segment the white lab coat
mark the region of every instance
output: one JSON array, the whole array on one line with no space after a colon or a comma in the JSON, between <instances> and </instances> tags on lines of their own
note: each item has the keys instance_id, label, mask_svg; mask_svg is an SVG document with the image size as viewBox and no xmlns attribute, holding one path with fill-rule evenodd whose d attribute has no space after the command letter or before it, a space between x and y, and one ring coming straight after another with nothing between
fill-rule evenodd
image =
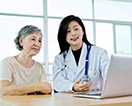
<instances>
[{"instance_id":1,"label":"white lab coat","mask_svg":"<svg viewBox=\"0 0 132 106\"><path fill-rule=\"evenodd\" d=\"M72 91L73 86L74 82L80 78L82 78L85 72L85 62L87 51L87 45L84 43L83 42L82 50L81 52L79 62L77 67L77 65L72 52L71 47L70 47L64 61L64 53L62 53L56 56L54 62L52 69L53 71L53 89L55 89L57 91ZM95 46L91 46L91 48L89 56L89 67L88 74L92 81L91 87L90 90L101 90L105 79L108 67L109 62L109 58L107 54L106 50L103 49L99 47Z\"/></svg>"}]
</instances>

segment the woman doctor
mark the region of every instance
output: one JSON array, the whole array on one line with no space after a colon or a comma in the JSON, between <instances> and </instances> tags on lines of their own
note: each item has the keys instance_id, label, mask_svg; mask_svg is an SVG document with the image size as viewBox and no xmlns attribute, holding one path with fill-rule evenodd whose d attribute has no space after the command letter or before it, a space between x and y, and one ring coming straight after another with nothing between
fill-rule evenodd
<instances>
[{"instance_id":1,"label":"woman doctor","mask_svg":"<svg viewBox=\"0 0 132 106\"><path fill-rule=\"evenodd\" d=\"M109 59L106 50L103 49L99 47L93 45L87 40L86 35L84 24L82 22L80 18L73 15L69 15L62 20L59 27L58 36L58 40L60 48L60 52L55 58L52 70L53 70L53 87L55 91L60 92L66 91L83 92L91 90L101 90L105 79L108 67L109 61Z\"/></svg>"}]
</instances>

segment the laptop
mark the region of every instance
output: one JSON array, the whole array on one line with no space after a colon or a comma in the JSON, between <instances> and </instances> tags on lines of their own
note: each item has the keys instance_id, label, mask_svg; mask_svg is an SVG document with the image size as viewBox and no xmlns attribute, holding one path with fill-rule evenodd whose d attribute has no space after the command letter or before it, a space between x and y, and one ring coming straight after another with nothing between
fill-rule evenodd
<instances>
[{"instance_id":1,"label":"laptop","mask_svg":"<svg viewBox=\"0 0 132 106\"><path fill-rule=\"evenodd\" d=\"M104 85L102 91L103 92L91 92L93 91L85 92L80 92L80 93L78 92L73 95L73 96L78 97L96 98L100 98L99 99L103 98L118 97L123 96L132 95L132 55L126 55L112 54L111 57L109 65L108 71L105 82L104 81Z\"/></svg>"}]
</instances>

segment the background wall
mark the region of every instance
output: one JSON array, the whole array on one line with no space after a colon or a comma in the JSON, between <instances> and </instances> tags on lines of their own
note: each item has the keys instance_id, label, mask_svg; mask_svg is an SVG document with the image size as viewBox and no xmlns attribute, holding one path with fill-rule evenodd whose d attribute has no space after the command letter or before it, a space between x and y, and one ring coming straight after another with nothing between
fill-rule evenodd
<instances>
[{"instance_id":1,"label":"background wall","mask_svg":"<svg viewBox=\"0 0 132 106\"><path fill-rule=\"evenodd\" d=\"M15 48L15 44L13 41L17 34L20 28L26 25L33 25L38 26L41 30L42 28L43 36L43 44L42 48L40 52L34 59L40 62L44 65L47 75L48 79L52 82L52 66L54 59L54 58L59 52L59 48L57 38L57 33L60 21L66 16L72 14L80 17L83 21L85 26L88 39L90 42L107 50L109 54L113 53L122 54L126 54L131 55L132 53L132 40L131 42L132 36L132 4L131 0L0 0L0 39L0 61L4 58L8 56L12 56L17 54L20 52Z\"/></svg>"}]
</instances>

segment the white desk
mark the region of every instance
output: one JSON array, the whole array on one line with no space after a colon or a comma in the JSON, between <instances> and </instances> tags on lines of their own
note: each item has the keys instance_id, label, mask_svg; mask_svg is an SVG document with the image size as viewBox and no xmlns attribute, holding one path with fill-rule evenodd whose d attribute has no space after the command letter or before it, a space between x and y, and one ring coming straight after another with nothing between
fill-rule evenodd
<instances>
[{"instance_id":1,"label":"white desk","mask_svg":"<svg viewBox=\"0 0 132 106\"><path fill-rule=\"evenodd\" d=\"M60 93L55 93L57 94L47 95L34 95L18 96L1 96L0 102L0 106L132 106L132 96L120 97L116 98L102 99L93 99L83 98L73 97L72 94Z\"/></svg>"}]
</instances>

